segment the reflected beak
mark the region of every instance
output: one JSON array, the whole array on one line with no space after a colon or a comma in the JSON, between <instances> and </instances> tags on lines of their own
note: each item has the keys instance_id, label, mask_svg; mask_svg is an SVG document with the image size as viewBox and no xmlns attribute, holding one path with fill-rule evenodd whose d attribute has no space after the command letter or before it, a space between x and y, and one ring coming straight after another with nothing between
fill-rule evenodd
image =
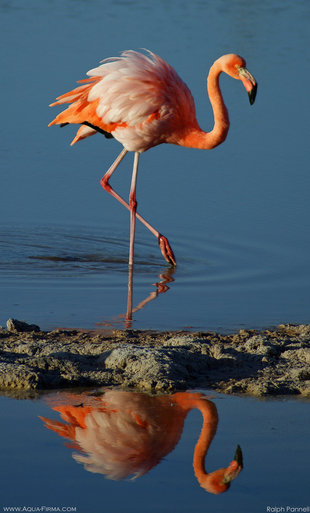
<instances>
[{"instance_id":1,"label":"reflected beak","mask_svg":"<svg viewBox=\"0 0 310 513\"><path fill-rule=\"evenodd\" d=\"M239 77L248 93L250 104L253 105L255 101L257 90L257 83L255 79L246 68L242 67L240 67L238 71L239 71Z\"/></svg>"},{"instance_id":2,"label":"reflected beak","mask_svg":"<svg viewBox=\"0 0 310 513\"><path fill-rule=\"evenodd\" d=\"M242 470L243 466L243 456L242 451L240 445L237 445L237 447L235 453L234 460L237 461L238 464L241 468Z\"/></svg>"},{"instance_id":3,"label":"reflected beak","mask_svg":"<svg viewBox=\"0 0 310 513\"><path fill-rule=\"evenodd\" d=\"M234 459L226 470L226 471L224 475L223 482L224 484L228 484L238 476L241 471L243 467L243 457L241 447L238 445L235 452Z\"/></svg>"}]
</instances>

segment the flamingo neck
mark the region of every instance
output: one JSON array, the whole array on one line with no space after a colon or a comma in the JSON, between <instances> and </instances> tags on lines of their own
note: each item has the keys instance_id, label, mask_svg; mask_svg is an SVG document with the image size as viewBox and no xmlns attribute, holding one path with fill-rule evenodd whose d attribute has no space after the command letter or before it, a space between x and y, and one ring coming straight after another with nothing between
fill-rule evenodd
<instances>
[{"instance_id":1,"label":"flamingo neck","mask_svg":"<svg viewBox=\"0 0 310 513\"><path fill-rule=\"evenodd\" d=\"M200 484L204 483L205 487L206 480L209 475L205 468L205 458L217 430L218 418L217 410L214 404L206 399L200 399L196 405L203 415L203 424L199 438L195 448L193 462L194 471L197 479Z\"/></svg>"},{"instance_id":2,"label":"flamingo neck","mask_svg":"<svg viewBox=\"0 0 310 513\"><path fill-rule=\"evenodd\" d=\"M208 474L205 469L205 458L216 432L218 423L218 415L216 405L207 399L199 393L180 392L173 395L174 401L187 413L191 410L196 408L199 409L203 417L203 423L200 435L194 450L193 466L195 474L200 484L205 487L206 479L208 479Z\"/></svg>"},{"instance_id":3,"label":"flamingo neck","mask_svg":"<svg viewBox=\"0 0 310 513\"><path fill-rule=\"evenodd\" d=\"M197 127L192 128L182 141L182 145L199 149L211 149L224 142L227 136L229 128L229 115L222 96L219 84L219 77L223 70L219 59L211 66L207 81L207 88L211 105L213 110L214 120L214 126L211 132L205 132L201 130L197 122Z\"/></svg>"}]
</instances>

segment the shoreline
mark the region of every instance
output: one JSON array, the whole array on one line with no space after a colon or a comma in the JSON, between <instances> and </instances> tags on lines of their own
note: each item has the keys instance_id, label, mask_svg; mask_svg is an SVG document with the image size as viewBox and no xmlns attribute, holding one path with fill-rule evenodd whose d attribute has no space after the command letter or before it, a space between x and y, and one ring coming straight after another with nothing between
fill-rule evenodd
<instances>
[{"instance_id":1,"label":"shoreline","mask_svg":"<svg viewBox=\"0 0 310 513\"><path fill-rule=\"evenodd\" d=\"M236 333L224 335L216 332L200 332L172 331L160 332L133 330L113 330L109 333L98 331L67 329L58 329L42 332L38 326L9 318L6 329L0 329L0 392L17 391L41 391L55 389L104 386L130 388L151 393L167 393L193 388L205 388L223 393L261 397L287 395L310 398L310 325L280 325L274 329L256 330L241 330Z\"/></svg>"}]
</instances>

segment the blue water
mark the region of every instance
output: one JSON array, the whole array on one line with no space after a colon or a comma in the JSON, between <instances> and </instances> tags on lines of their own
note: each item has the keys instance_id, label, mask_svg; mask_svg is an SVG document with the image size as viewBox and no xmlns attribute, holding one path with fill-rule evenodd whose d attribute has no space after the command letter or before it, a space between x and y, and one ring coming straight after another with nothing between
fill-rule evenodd
<instances>
[{"instance_id":1,"label":"blue water","mask_svg":"<svg viewBox=\"0 0 310 513\"><path fill-rule=\"evenodd\" d=\"M136 265L134 271L134 302L133 327L147 329L214 329L226 331L243 327L264 327L283 322L307 322L308 262L306 255L300 255L296 248L288 248L284 256L277 247L263 248L253 241L240 244L228 237L224 240L219 236L201 238L187 237L191 242L189 246L181 239L175 246L181 257L176 270L163 264L152 239L146 240L139 233L136 246ZM119 227L113 231L107 228L104 236L102 228L67 226L31 226L26 230L14 225L8 230L5 226L0 226L1 250L0 274L2 285L1 306L1 319L3 323L11 316L35 322L43 328L52 328L56 326L88 328L124 327L124 315L126 311L128 272L128 239Z\"/></svg>"},{"instance_id":2,"label":"blue water","mask_svg":"<svg viewBox=\"0 0 310 513\"><path fill-rule=\"evenodd\" d=\"M195 98L198 121L207 130L212 129L212 114L206 92L206 75L212 62L223 53L238 52L246 58L248 68L258 80L259 88L256 103L251 108L241 83L223 76L221 86L230 115L231 129L226 143L211 151L200 151L165 145L152 149L141 156L137 195L139 211L168 237L176 255L178 265L175 271L168 270L154 238L140 225L137 229L136 262L134 273L134 306L157 294L155 284L169 277L168 290L133 313L133 327L160 329L184 328L233 330L243 327L262 327L284 322L309 323L309 238L310 189L307 99L305 86L309 81L309 2L274 1L199 2L86 1L46 2L9 0L0 4L3 78L0 86L3 100L0 144L2 163L0 198L0 237L1 325L11 316L35 322L45 329L56 326L92 327L122 322L127 300L128 212L100 188L99 180L122 148L118 143L97 135L71 148L69 144L76 131L74 127L46 127L58 111L47 106L58 95L68 90L103 58L118 54L124 49L149 48L166 59L189 85ZM113 177L112 186L126 197L129 190L132 160L129 154Z\"/></svg>"},{"instance_id":3,"label":"blue water","mask_svg":"<svg viewBox=\"0 0 310 513\"><path fill-rule=\"evenodd\" d=\"M289 400L265 401L212 394L211 399L217 407L219 418L218 430L206 458L206 467L209 472L228 465L233 458L237 443L243 448L244 468L226 493L219 495L212 495L200 487L194 474L192 465L194 448L199 436L202 424L202 415L195 408L186 418L180 440L172 452L168 452L161 462L144 475L133 481L128 479L115 481L76 460L76 454L82 454L88 460L98 453L97 463L104 461L104 452L99 456L106 435L104 423L100 424L98 412L97 420L101 427L93 431L98 433L98 444L93 443L93 452L81 452L81 446L71 447L73 442L46 428L42 417L68 425L60 416L59 412L52 409L55 405L68 404L82 405L81 396L85 404L94 404L94 396L79 395L68 402L68 394L57 393L34 400L13 400L6 397L0 397L1 408L3 412L1 426L1 506L75 508L76 513L97 513L108 510L114 513L188 511L203 512L259 513L269 506L307 507L309 499L308 476L309 456L308 445L309 423L309 409L306 403ZM89 441L93 436L91 426L88 422ZM118 415L116 410L110 415Z\"/></svg>"}]
</instances>

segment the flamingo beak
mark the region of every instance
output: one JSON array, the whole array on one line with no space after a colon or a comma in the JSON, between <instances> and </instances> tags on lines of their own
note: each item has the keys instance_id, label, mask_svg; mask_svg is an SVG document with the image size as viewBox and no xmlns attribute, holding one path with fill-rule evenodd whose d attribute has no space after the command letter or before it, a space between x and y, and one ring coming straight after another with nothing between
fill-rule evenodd
<instances>
[{"instance_id":1,"label":"flamingo beak","mask_svg":"<svg viewBox=\"0 0 310 513\"><path fill-rule=\"evenodd\" d=\"M241 469L243 468L243 456L242 451L240 445L237 445L236 452L235 450L234 460L237 461L238 464Z\"/></svg>"},{"instance_id":2,"label":"flamingo beak","mask_svg":"<svg viewBox=\"0 0 310 513\"><path fill-rule=\"evenodd\" d=\"M257 90L257 83L255 79L245 67L241 67L238 69L239 73L239 77L248 93L250 104L253 105L255 101Z\"/></svg>"},{"instance_id":3,"label":"flamingo beak","mask_svg":"<svg viewBox=\"0 0 310 513\"><path fill-rule=\"evenodd\" d=\"M235 452L234 459L226 470L225 475L224 473L223 483L226 484L230 484L231 481L237 478L237 477L243 468L243 457L241 447L238 445Z\"/></svg>"}]
</instances>

